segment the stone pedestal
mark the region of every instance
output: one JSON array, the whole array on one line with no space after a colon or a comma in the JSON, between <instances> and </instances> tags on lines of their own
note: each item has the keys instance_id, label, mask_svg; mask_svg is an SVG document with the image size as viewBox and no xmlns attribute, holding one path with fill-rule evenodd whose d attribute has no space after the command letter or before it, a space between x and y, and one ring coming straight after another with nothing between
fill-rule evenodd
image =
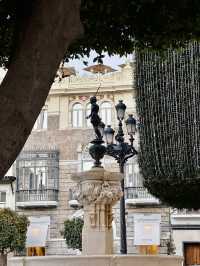
<instances>
[{"instance_id":1,"label":"stone pedestal","mask_svg":"<svg viewBox=\"0 0 200 266\"><path fill-rule=\"evenodd\" d=\"M98 255L96 256L55 256L33 257L17 257L11 258L8 262L8 266L39 266L37 265L46 266L86 266L143 266L182 266L183 261L183 257L173 256L147 256L149 255L143 256L132 256L128 255L124 256L116 255L106 255L102 256Z\"/></svg>"},{"instance_id":2,"label":"stone pedestal","mask_svg":"<svg viewBox=\"0 0 200 266\"><path fill-rule=\"evenodd\" d=\"M102 168L93 168L92 170L76 174L72 178L78 182L76 190L76 196L80 203L82 203L84 210L84 225L82 235L82 251L84 255L104 255L113 254L113 243L112 222L113 218L112 209L112 205L118 201L122 195L120 183L122 176L121 174L106 171Z\"/></svg>"}]
</instances>

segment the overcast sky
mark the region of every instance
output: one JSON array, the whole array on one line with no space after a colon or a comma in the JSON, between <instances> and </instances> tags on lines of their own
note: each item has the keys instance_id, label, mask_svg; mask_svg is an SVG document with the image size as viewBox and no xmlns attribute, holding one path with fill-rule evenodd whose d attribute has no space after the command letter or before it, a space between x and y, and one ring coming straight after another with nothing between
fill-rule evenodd
<instances>
[{"instance_id":1,"label":"overcast sky","mask_svg":"<svg viewBox=\"0 0 200 266\"><path fill-rule=\"evenodd\" d=\"M88 62L88 66L95 64L94 62L93 64L93 59L95 58L96 54L95 52L91 52L90 56L89 58L85 57L81 60L70 60L70 62L66 65L69 66L75 67L76 71L81 75L88 75L88 72L87 72L82 69L86 67L83 63L83 61L87 61ZM105 54L105 56L103 59L103 63L106 65L110 66L115 69L117 70L119 69L118 65L125 63L129 60L131 60L132 62L133 56L134 55L129 55L128 57L122 56L124 57L115 56L109 57L109 56ZM0 82L2 81L4 76L5 76L6 71L4 69L0 68Z\"/></svg>"},{"instance_id":2,"label":"overcast sky","mask_svg":"<svg viewBox=\"0 0 200 266\"><path fill-rule=\"evenodd\" d=\"M95 59L96 53L92 51L89 58L85 57L81 60L72 60L66 65L71 66L73 66L78 71L80 75L85 75L89 72L83 71L83 68L87 67L83 64L83 61L87 61L88 62L88 66L95 64L97 64L93 62L94 57ZM110 66L115 69L119 69L118 65L122 64L127 62L127 60L132 60L133 56L131 55L127 56L129 57L122 56L124 57L114 56L109 57L106 53L105 56L103 59L103 64Z\"/></svg>"}]
</instances>

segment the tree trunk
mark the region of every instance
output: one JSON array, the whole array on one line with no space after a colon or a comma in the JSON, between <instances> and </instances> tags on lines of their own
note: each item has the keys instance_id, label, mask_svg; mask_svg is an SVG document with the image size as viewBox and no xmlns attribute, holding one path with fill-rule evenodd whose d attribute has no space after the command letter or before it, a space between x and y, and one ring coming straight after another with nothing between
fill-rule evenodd
<instances>
[{"instance_id":1,"label":"tree trunk","mask_svg":"<svg viewBox=\"0 0 200 266\"><path fill-rule=\"evenodd\" d=\"M18 46L15 56L13 58L6 76L3 81L0 87L1 102L0 109L0 178L4 175L16 158L18 154L23 147L29 135L43 105L47 96L57 70L67 48L72 42L82 34L82 27L80 21L80 0L34 0L33 11L29 20L23 22L23 38Z\"/></svg>"},{"instance_id":2,"label":"tree trunk","mask_svg":"<svg viewBox=\"0 0 200 266\"><path fill-rule=\"evenodd\" d=\"M0 257L0 266L7 266L7 254L1 254Z\"/></svg>"}]
</instances>

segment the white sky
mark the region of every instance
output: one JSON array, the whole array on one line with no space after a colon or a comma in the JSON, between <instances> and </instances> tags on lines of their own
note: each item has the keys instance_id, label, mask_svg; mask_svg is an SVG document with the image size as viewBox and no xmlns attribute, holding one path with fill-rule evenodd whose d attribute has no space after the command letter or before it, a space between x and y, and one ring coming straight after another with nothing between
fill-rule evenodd
<instances>
[{"instance_id":1,"label":"white sky","mask_svg":"<svg viewBox=\"0 0 200 266\"><path fill-rule=\"evenodd\" d=\"M95 58L96 54L93 50L93 53L92 51L89 58L87 57L82 58L84 59L78 60L70 60L70 62L66 65L69 66L75 67L76 71L81 75L88 75L91 74L87 72L82 69L86 67L83 63L83 61L87 61L89 66L97 63L95 62L94 64L93 59ZM103 59L103 63L117 70L119 69L118 65L125 63L129 60L132 61L134 56L135 55L127 55L129 56L125 57L126 56L120 57L117 55L109 57L106 53L105 56ZM6 72L3 68L0 68L0 84L3 79L4 75L5 77Z\"/></svg>"}]
</instances>

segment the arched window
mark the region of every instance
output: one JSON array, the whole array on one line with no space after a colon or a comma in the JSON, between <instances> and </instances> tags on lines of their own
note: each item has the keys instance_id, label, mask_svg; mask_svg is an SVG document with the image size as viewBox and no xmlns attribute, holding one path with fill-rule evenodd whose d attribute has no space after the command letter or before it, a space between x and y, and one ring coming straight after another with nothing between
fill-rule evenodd
<instances>
[{"instance_id":1,"label":"arched window","mask_svg":"<svg viewBox=\"0 0 200 266\"><path fill-rule=\"evenodd\" d=\"M81 104L80 103L76 103L73 105L72 112L72 126L75 128L84 126L83 125L83 108Z\"/></svg>"},{"instance_id":2,"label":"arched window","mask_svg":"<svg viewBox=\"0 0 200 266\"><path fill-rule=\"evenodd\" d=\"M47 129L48 117L47 109L42 109L34 125L33 130L38 130Z\"/></svg>"},{"instance_id":3,"label":"arched window","mask_svg":"<svg viewBox=\"0 0 200 266\"><path fill-rule=\"evenodd\" d=\"M112 104L109 102L103 102L100 107L100 113L102 120L105 124L106 125L111 125L112 121Z\"/></svg>"},{"instance_id":4,"label":"arched window","mask_svg":"<svg viewBox=\"0 0 200 266\"><path fill-rule=\"evenodd\" d=\"M91 105L89 102L86 106L86 117L90 115L91 111ZM87 128L92 127L90 120L90 118L88 119L86 119L86 126L89 127Z\"/></svg>"}]
</instances>

